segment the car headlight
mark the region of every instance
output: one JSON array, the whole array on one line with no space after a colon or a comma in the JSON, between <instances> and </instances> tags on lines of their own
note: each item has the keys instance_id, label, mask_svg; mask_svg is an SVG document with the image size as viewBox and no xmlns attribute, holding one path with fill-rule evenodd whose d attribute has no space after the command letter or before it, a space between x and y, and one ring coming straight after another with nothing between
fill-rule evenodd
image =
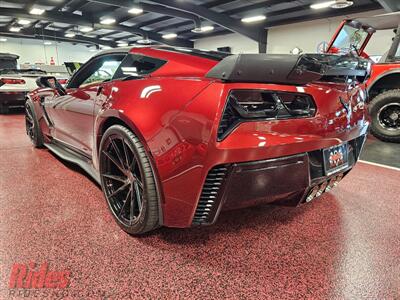
<instances>
[{"instance_id":1,"label":"car headlight","mask_svg":"<svg viewBox=\"0 0 400 300\"><path fill-rule=\"evenodd\" d=\"M299 93L259 90L232 90L229 95L224 112L219 125L218 134L218 140L221 141L240 123L255 120L271 120L294 119L298 118L311 117L315 115L316 109L315 103L311 95Z\"/></svg>"}]
</instances>

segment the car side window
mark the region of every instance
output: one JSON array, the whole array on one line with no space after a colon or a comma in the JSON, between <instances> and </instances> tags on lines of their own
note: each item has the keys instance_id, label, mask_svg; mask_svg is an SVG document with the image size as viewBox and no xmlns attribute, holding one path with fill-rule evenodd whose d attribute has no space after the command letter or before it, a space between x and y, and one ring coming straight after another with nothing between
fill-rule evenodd
<instances>
[{"instance_id":1,"label":"car side window","mask_svg":"<svg viewBox=\"0 0 400 300\"><path fill-rule=\"evenodd\" d=\"M84 87L90 84L96 83L100 83L112 80L114 75L116 71L119 67L124 58L125 58L126 54L117 53L119 54L109 54L96 57L80 68L72 78L69 83L67 88L73 88Z\"/></svg>"},{"instance_id":2,"label":"car side window","mask_svg":"<svg viewBox=\"0 0 400 300\"><path fill-rule=\"evenodd\" d=\"M132 54L128 54L118 68L115 73L113 79L123 79L131 77L139 77L150 74L157 70L167 62L167 61L151 57L140 55Z\"/></svg>"},{"instance_id":3,"label":"car side window","mask_svg":"<svg viewBox=\"0 0 400 300\"><path fill-rule=\"evenodd\" d=\"M395 57L398 61L400 57L400 43L399 43L395 56Z\"/></svg>"}]
</instances>

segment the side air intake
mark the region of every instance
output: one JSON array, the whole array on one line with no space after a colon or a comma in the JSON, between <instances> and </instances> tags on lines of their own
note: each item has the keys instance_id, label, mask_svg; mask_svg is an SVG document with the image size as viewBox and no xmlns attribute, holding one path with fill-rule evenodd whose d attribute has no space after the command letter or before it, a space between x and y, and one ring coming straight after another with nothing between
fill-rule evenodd
<instances>
[{"instance_id":1,"label":"side air intake","mask_svg":"<svg viewBox=\"0 0 400 300\"><path fill-rule=\"evenodd\" d=\"M220 165L222 166L217 166L210 170L205 181L203 188L194 217L192 223L194 225L202 225L211 224L213 221L217 212L220 201L220 193L221 187L226 177L228 170L228 165Z\"/></svg>"}]
</instances>

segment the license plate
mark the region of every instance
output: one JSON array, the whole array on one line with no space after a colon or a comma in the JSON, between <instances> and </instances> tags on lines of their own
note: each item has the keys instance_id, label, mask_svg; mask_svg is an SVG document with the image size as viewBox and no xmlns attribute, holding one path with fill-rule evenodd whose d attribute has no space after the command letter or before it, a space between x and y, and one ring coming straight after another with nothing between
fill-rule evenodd
<instances>
[{"instance_id":1,"label":"license plate","mask_svg":"<svg viewBox=\"0 0 400 300\"><path fill-rule=\"evenodd\" d=\"M335 173L347 168L348 166L348 145L349 144L346 143L339 145L326 149L323 150L324 164L326 176L329 176Z\"/></svg>"}]
</instances>

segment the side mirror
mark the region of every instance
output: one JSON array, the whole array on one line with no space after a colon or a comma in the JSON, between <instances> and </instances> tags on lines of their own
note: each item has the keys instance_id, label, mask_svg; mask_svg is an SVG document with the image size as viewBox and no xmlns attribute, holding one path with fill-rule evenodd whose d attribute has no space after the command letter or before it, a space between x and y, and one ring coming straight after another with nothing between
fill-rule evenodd
<instances>
[{"instance_id":1,"label":"side mirror","mask_svg":"<svg viewBox=\"0 0 400 300\"><path fill-rule=\"evenodd\" d=\"M36 81L36 84L40 87L44 87L54 89L61 95L65 95L66 93L65 89L63 87L57 80L54 76L41 76L43 77L39 77Z\"/></svg>"}]
</instances>

